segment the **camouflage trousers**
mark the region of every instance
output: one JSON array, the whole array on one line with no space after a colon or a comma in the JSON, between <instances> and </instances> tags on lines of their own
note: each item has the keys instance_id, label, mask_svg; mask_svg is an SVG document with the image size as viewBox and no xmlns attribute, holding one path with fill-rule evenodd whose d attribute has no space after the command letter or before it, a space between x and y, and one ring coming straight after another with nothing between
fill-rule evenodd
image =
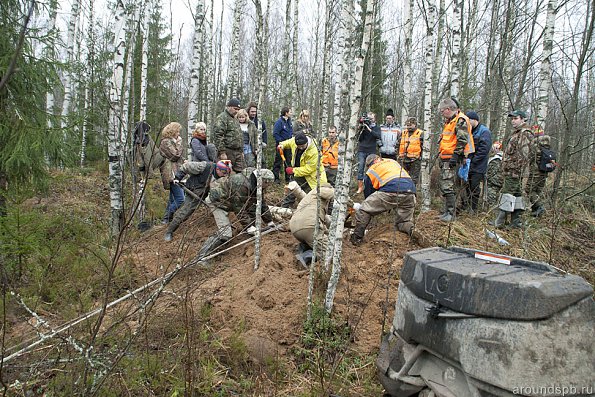
<instances>
[{"instance_id":1,"label":"camouflage trousers","mask_svg":"<svg viewBox=\"0 0 595 397\"><path fill-rule=\"evenodd\" d=\"M509 176L504 176L503 185L501 190L501 194L510 194L516 197L523 197L522 184L522 180L523 179Z\"/></svg>"},{"instance_id":2,"label":"camouflage trousers","mask_svg":"<svg viewBox=\"0 0 595 397\"><path fill-rule=\"evenodd\" d=\"M488 182L486 185L487 187L487 202L490 208L494 207L498 204L499 198L501 192L502 186L495 185Z\"/></svg>"},{"instance_id":3,"label":"camouflage trousers","mask_svg":"<svg viewBox=\"0 0 595 397\"><path fill-rule=\"evenodd\" d=\"M396 208L395 224L398 230L408 234L410 233L413 227L413 214L415 209L416 199L415 194L409 193L389 193L380 191L376 191L366 198L359 209L356 211L355 216L356 226L355 224L354 234L361 239L364 235L366 228L370 222L372 217Z\"/></svg>"},{"instance_id":4,"label":"camouflage trousers","mask_svg":"<svg viewBox=\"0 0 595 397\"><path fill-rule=\"evenodd\" d=\"M246 167L243 149L234 150L225 148L226 155L228 160L231 160L232 164L232 168L234 172L239 173Z\"/></svg>"},{"instance_id":5,"label":"camouflage trousers","mask_svg":"<svg viewBox=\"0 0 595 397\"><path fill-rule=\"evenodd\" d=\"M327 178L328 183L332 184L330 185L334 187L335 187L336 179L338 170L337 168L325 167L325 171Z\"/></svg>"},{"instance_id":6,"label":"camouflage trousers","mask_svg":"<svg viewBox=\"0 0 595 397\"><path fill-rule=\"evenodd\" d=\"M168 227L167 232L172 233L176 231L180 224L186 221L203 201L199 199L194 198L188 194L185 194L185 199L181 207L175 212L173 220L169 223ZM204 192L204 188L200 188L192 190L199 198L203 196Z\"/></svg>"},{"instance_id":7,"label":"camouflage trousers","mask_svg":"<svg viewBox=\"0 0 595 397\"><path fill-rule=\"evenodd\" d=\"M539 202L542 197L543 190L545 186L548 174L544 172L537 173L531 173L528 178L525 190L526 195L529 201L530 207L538 208L541 204Z\"/></svg>"},{"instance_id":8,"label":"camouflage trousers","mask_svg":"<svg viewBox=\"0 0 595 397\"><path fill-rule=\"evenodd\" d=\"M417 187L419 180L419 178L421 170L421 159L416 159L412 161L403 161L402 165L404 169L408 172L414 183Z\"/></svg>"},{"instance_id":9,"label":"camouflage trousers","mask_svg":"<svg viewBox=\"0 0 595 397\"><path fill-rule=\"evenodd\" d=\"M456 171L456 167L451 168L448 161L440 161L440 168L441 170L440 175L439 186L442 196L445 197L451 195L455 195L455 185Z\"/></svg>"}]
</instances>

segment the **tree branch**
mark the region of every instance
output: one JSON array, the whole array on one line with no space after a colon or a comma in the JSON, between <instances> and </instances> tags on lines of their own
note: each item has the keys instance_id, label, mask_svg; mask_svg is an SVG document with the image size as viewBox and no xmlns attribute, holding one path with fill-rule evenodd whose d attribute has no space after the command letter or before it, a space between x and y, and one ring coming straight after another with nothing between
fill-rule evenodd
<instances>
[{"instance_id":1,"label":"tree branch","mask_svg":"<svg viewBox=\"0 0 595 397\"><path fill-rule=\"evenodd\" d=\"M6 72L0 81L0 91L4 87L13 73L15 72L17 59L22 49L24 42L25 34L34 9L35 4L35 0L32 0L27 14L19 36L18 43L8 68Z\"/></svg>"}]
</instances>

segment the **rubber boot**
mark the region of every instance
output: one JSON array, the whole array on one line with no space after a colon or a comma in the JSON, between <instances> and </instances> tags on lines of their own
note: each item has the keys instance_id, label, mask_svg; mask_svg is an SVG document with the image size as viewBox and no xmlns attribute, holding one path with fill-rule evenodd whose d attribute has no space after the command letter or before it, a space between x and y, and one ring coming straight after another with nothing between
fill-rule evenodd
<instances>
[{"instance_id":1,"label":"rubber boot","mask_svg":"<svg viewBox=\"0 0 595 397\"><path fill-rule=\"evenodd\" d=\"M203 245L197 254L197 258L201 259L202 258L209 255L215 251L219 247L229 240L226 238L222 238L217 235L213 235L208 238Z\"/></svg>"},{"instance_id":2,"label":"rubber boot","mask_svg":"<svg viewBox=\"0 0 595 397\"><path fill-rule=\"evenodd\" d=\"M511 215L511 221L510 228L512 228L519 229L523 227L522 220L521 216L524 211L522 210L515 210Z\"/></svg>"},{"instance_id":3,"label":"rubber boot","mask_svg":"<svg viewBox=\"0 0 595 397\"><path fill-rule=\"evenodd\" d=\"M363 192L363 180L358 180L358 189L356 193L357 194L359 194Z\"/></svg>"},{"instance_id":4,"label":"rubber boot","mask_svg":"<svg viewBox=\"0 0 595 397\"><path fill-rule=\"evenodd\" d=\"M172 233L168 231L168 232L165 233L164 237L164 241L169 242L173 239L173 233Z\"/></svg>"},{"instance_id":5,"label":"rubber boot","mask_svg":"<svg viewBox=\"0 0 595 397\"><path fill-rule=\"evenodd\" d=\"M365 227L360 226L356 226L353 232L350 237L350 241L354 246L358 246L362 244L363 240L363 236L365 235Z\"/></svg>"},{"instance_id":6,"label":"rubber boot","mask_svg":"<svg viewBox=\"0 0 595 397\"><path fill-rule=\"evenodd\" d=\"M455 220L456 202L456 196L454 195L447 195L445 198L446 210L445 214L439 218L441 221L446 222L451 222Z\"/></svg>"},{"instance_id":7,"label":"rubber boot","mask_svg":"<svg viewBox=\"0 0 595 397\"><path fill-rule=\"evenodd\" d=\"M505 224L506 220L507 212L500 209L494 221L489 221L488 224L496 227L497 228L502 228Z\"/></svg>"}]
</instances>

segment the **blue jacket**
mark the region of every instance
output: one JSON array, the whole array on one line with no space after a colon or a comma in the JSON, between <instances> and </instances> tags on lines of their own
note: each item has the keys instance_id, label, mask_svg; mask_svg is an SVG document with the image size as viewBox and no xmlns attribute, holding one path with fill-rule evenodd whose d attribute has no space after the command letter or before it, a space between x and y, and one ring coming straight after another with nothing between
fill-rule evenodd
<instances>
[{"instance_id":1,"label":"blue jacket","mask_svg":"<svg viewBox=\"0 0 595 397\"><path fill-rule=\"evenodd\" d=\"M275 122L273 130L273 135L275 139L277 146L281 142L289 139L293 137L293 133L291 117L286 120L282 117L281 117Z\"/></svg>"},{"instance_id":2,"label":"blue jacket","mask_svg":"<svg viewBox=\"0 0 595 397\"><path fill-rule=\"evenodd\" d=\"M487 170L487 166L489 158L489 154L492 147L492 138L490 130L484 124L478 124L478 126L472 130L472 133L475 146L475 152L469 156L471 160L469 173L485 174Z\"/></svg>"},{"instance_id":3,"label":"blue jacket","mask_svg":"<svg viewBox=\"0 0 595 397\"><path fill-rule=\"evenodd\" d=\"M370 154L376 154L377 140L381 138L381 131L380 126L374 124L370 126L371 131L364 127L361 131L359 137L359 141L358 152L362 152Z\"/></svg>"}]
</instances>

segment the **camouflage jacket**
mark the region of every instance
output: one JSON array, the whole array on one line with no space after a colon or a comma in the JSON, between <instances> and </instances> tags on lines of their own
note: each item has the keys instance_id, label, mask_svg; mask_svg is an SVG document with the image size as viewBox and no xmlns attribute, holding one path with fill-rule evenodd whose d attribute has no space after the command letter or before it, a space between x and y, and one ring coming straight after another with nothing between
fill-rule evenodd
<instances>
[{"instance_id":1,"label":"camouflage jacket","mask_svg":"<svg viewBox=\"0 0 595 397\"><path fill-rule=\"evenodd\" d=\"M501 166L503 175L515 178L519 178L525 175L529 164L532 140L532 134L528 125L524 123L517 129L513 133L506 144L504 146L504 152Z\"/></svg>"},{"instance_id":2,"label":"camouflage jacket","mask_svg":"<svg viewBox=\"0 0 595 397\"><path fill-rule=\"evenodd\" d=\"M502 154L497 154L489 159L486 173L487 183L490 187L501 188L503 183L503 178L501 172L501 168Z\"/></svg>"},{"instance_id":3,"label":"camouflage jacket","mask_svg":"<svg viewBox=\"0 0 595 397\"><path fill-rule=\"evenodd\" d=\"M226 109L217 116L214 125L213 141L218 151L220 157L222 153L226 153L226 149L231 150L242 150L243 146L243 135L238 121Z\"/></svg>"},{"instance_id":4,"label":"camouflage jacket","mask_svg":"<svg viewBox=\"0 0 595 397\"><path fill-rule=\"evenodd\" d=\"M251 174L254 168L246 168L240 173L235 174L219 179L216 184L212 184L209 196L211 202L217 207L229 212L234 212L244 227L255 220L256 204L256 183L252 187ZM263 221L268 222L272 221L269 209L263 197L261 208Z\"/></svg>"}]
</instances>

